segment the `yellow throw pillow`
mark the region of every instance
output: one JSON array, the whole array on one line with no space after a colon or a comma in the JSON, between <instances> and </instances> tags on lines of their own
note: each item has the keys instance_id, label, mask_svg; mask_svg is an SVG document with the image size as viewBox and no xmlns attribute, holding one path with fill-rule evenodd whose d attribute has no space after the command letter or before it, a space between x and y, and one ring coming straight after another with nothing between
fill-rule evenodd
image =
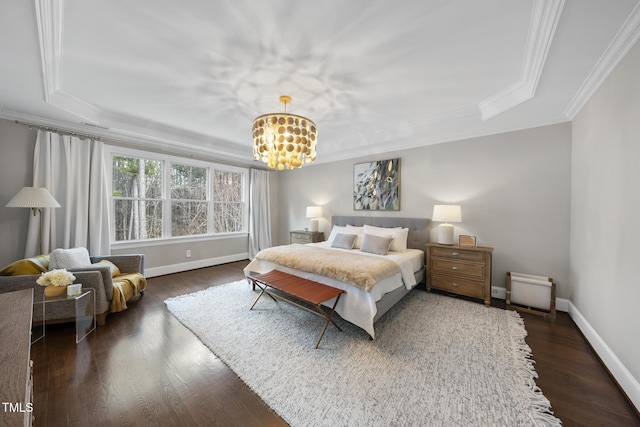
<instances>
[{"instance_id":1,"label":"yellow throw pillow","mask_svg":"<svg viewBox=\"0 0 640 427\"><path fill-rule=\"evenodd\" d=\"M27 259L22 259L14 262L0 271L0 276L15 276L39 274L48 270L49 264L49 254L46 254Z\"/></svg>"},{"instance_id":2,"label":"yellow throw pillow","mask_svg":"<svg viewBox=\"0 0 640 427\"><path fill-rule=\"evenodd\" d=\"M118 267L114 264L108 260L105 259L93 264L95 266L100 266L98 267L106 266L110 268L112 278L120 275L121 273Z\"/></svg>"}]
</instances>

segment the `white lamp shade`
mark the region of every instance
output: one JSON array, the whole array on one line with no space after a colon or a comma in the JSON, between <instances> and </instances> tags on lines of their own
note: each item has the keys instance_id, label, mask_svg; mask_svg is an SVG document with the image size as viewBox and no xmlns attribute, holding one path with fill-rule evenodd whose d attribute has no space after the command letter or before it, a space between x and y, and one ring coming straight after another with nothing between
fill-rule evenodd
<instances>
[{"instance_id":1,"label":"white lamp shade","mask_svg":"<svg viewBox=\"0 0 640 427\"><path fill-rule=\"evenodd\" d=\"M306 217L309 218L318 218L322 217L322 207L320 206L311 206L306 208Z\"/></svg>"},{"instance_id":2,"label":"white lamp shade","mask_svg":"<svg viewBox=\"0 0 640 427\"><path fill-rule=\"evenodd\" d=\"M51 208L55 208L60 207L59 203L53 197L46 188L36 187L24 187L7 203L6 207Z\"/></svg>"},{"instance_id":3,"label":"white lamp shade","mask_svg":"<svg viewBox=\"0 0 640 427\"><path fill-rule=\"evenodd\" d=\"M310 206L306 208L306 217L311 219L310 224L310 231L317 232L318 230L318 218L322 217L322 206Z\"/></svg>"},{"instance_id":4,"label":"white lamp shade","mask_svg":"<svg viewBox=\"0 0 640 427\"><path fill-rule=\"evenodd\" d=\"M462 222L461 213L461 205L434 205L433 213L432 217L432 221L437 222Z\"/></svg>"}]
</instances>

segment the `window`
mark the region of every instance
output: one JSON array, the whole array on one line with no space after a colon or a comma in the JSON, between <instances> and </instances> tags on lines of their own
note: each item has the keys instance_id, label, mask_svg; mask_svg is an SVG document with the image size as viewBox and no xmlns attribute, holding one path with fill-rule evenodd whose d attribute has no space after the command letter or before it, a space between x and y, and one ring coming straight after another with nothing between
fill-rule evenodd
<instances>
[{"instance_id":1,"label":"window","mask_svg":"<svg viewBox=\"0 0 640 427\"><path fill-rule=\"evenodd\" d=\"M173 163L171 167L171 236L177 236L198 235L207 234L208 230L208 187L207 183L208 179L208 169L203 167L197 167Z\"/></svg>"},{"instance_id":2,"label":"window","mask_svg":"<svg viewBox=\"0 0 640 427\"><path fill-rule=\"evenodd\" d=\"M207 236L226 233L246 232L247 211L248 170L206 162L181 159L171 156L156 155L135 150L114 149L111 156L112 181L111 202L113 230L112 241L119 242L194 236Z\"/></svg>"},{"instance_id":3,"label":"window","mask_svg":"<svg viewBox=\"0 0 640 427\"><path fill-rule=\"evenodd\" d=\"M112 184L113 206L113 221L116 241L129 240L138 240L162 237L162 213L163 209L162 192L162 163L158 161L147 160L135 157L113 156L113 180Z\"/></svg>"},{"instance_id":4,"label":"window","mask_svg":"<svg viewBox=\"0 0 640 427\"><path fill-rule=\"evenodd\" d=\"M235 232L240 231L244 228L243 217L243 210L244 206L242 194L242 188L243 174L236 172L224 171L216 170L214 174L214 233Z\"/></svg>"}]
</instances>

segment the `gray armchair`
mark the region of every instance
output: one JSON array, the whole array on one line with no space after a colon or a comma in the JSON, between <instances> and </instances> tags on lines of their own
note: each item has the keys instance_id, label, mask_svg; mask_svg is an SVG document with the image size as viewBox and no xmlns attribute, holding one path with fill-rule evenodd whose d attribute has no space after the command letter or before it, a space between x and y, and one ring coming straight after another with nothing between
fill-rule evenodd
<instances>
[{"instance_id":1,"label":"gray armchair","mask_svg":"<svg viewBox=\"0 0 640 427\"><path fill-rule=\"evenodd\" d=\"M95 257L91 257L91 262L96 263L102 260L107 260L117 266L121 274L112 278L112 271L108 266L94 265L82 268L67 269L76 277L74 283L81 283L84 288L91 288L95 289L96 307L96 318L98 325L104 325L108 314L115 311L120 311L126 308L126 301L134 297L140 298L144 293L146 282L144 278L144 255L139 254L131 255L115 255ZM35 283L40 274L0 276L0 293L4 293L24 289L34 289L34 301L42 300L44 287ZM68 303L61 303L53 305L51 310L47 309L46 316L46 323L64 322L75 318L73 300ZM123 284L120 280L126 280L137 275L138 283L131 285L127 283ZM42 320L42 314L36 311L33 318L34 324ZM117 289L117 294L114 302L114 282Z\"/></svg>"}]
</instances>

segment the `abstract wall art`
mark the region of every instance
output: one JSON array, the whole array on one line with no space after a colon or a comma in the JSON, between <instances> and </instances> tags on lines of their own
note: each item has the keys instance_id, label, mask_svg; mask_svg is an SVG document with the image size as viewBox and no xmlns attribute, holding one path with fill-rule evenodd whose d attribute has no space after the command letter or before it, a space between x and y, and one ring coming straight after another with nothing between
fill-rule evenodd
<instances>
[{"instance_id":1,"label":"abstract wall art","mask_svg":"<svg viewBox=\"0 0 640 427\"><path fill-rule=\"evenodd\" d=\"M393 159L354 164L354 210L371 210L394 211L400 210L400 158Z\"/></svg>"}]
</instances>

